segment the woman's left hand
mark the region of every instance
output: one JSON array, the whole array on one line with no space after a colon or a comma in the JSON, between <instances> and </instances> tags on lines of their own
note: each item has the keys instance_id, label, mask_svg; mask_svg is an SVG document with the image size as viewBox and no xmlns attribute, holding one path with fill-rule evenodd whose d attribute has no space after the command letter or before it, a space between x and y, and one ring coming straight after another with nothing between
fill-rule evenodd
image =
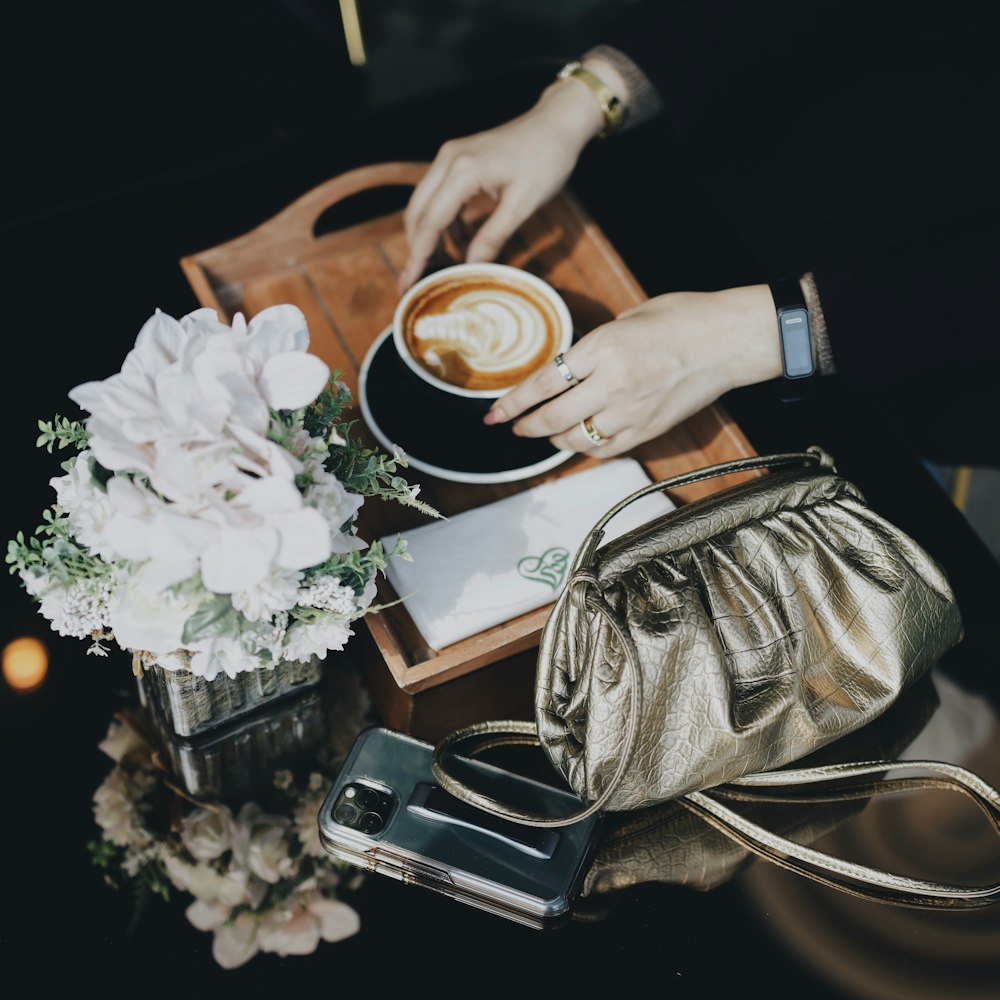
<instances>
[{"instance_id":1,"label":"woman's left hand","mask_svg":"<svg viewBox=\"0 0 1000 1000\"><path fill-rule=\"evenodd\" d=\"M496 401L484 419L488 425L514 420L513 433L528 437L549 437L554 447L606 457L617 455L664 433L735 387L764 381L783 373L774 303L768 285L762 284L706 293L684 292L659 295L583 336L562 356L575 381L569 383L554 363L545 366ZM585 421L604 439L598 443L591 439L582 425Z\"/></svg>"}]
</instances>

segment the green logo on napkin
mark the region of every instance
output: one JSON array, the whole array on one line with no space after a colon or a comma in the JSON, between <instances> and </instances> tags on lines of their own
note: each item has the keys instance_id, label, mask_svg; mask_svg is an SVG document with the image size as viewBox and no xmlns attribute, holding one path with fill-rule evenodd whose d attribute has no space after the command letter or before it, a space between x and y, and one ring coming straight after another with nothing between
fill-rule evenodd
<instances>
[{"instance_id":1,"label":"green logo on napkin","mask_svg":"<svg viewBox=\"0 0 1000 1000\"><path fill-rule=\"evenodd\" d=\"M524 578L549 585L554 591L558 589L565 577L569 555L568 549L560 547L554 547L547 550L540 556L527 556L521 559L517 565L518 573Z\"/></svg>"}]
</instances>

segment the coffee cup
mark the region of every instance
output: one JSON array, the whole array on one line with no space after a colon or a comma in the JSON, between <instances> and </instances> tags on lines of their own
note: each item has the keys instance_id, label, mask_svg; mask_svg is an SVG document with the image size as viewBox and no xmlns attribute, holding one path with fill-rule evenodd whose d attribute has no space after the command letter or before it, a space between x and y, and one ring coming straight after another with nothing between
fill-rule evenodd
<instances>
[{"instance_id":1,"label":"coffee cup","mask_svg":"<svg viewBox=\"0 0 1000 1000\"><path fill-rule=\"evenodd\" d=\"M417 281L401 298L395 310L392 333L397 352L409 370L428 386L454 397L489 401L497 398L570 347L573 337L572 319L563 298L547 282L521 269L497 263L464 263L443 268Z\"/></svg>"}]
</instances>

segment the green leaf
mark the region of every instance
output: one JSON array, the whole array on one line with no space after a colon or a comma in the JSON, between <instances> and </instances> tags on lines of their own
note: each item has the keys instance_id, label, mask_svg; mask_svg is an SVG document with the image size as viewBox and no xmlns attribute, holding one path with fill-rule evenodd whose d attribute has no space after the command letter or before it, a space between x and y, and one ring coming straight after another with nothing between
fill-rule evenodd
<instances>
[{"instance_id":1,"label":"green leaf","mask_svg":"<svg viewBox=\"0 0 1000 1000\"><path fill-rule=\"evenodd\" d=\"M238 631L239 616L227 595L218 595L205 603L185 622L182 634L182 642L187 644L205 639L228 635L235 636Z\"/></svg>"}]
</instances>

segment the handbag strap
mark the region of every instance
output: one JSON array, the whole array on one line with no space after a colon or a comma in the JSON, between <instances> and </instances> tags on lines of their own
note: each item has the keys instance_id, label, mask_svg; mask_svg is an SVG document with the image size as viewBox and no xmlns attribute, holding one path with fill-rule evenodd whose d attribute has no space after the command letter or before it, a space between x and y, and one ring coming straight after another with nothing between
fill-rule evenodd
<instances>
[{"instance_id":1,"label":"handbag strap","mask_svg":"<svg viewBox=\"0 0 1000 1000\"><path fill-rule=\"evenodd\" d=\"M591 563L594 555L603 538L606 525L619 513L632 503L651 493L672 490L709 479L731 474L790 466L813 466L833 470L834 462L831 456L818 446L811 446L804 452L780 453L730 461L707 467L648 484L624 498L608 510L595 524L578 550L571 569L570 577Z\"/></svg>"},{"instance_id":2,"label":"handbag strap","mask_svg":"<svg viewBox=\"0 0 1000 1000\"><path fill-rule=\"evenodd\" d=\"M577 551L570 574L570 578L591 563L604 535L604 530L611 519L622 512L628 505L649 494L673 490L709 479L762 469L774 469L790 465L813 465L825 469L834 469L833 459L816 444L803 451L784 452L776 455L760 455L754 458L740 458L688 472L644 486L618 502L597 521Z\"/></svg>"},{"instance_id":3,"label":"handbag strap","mask_svg":"<svg viewBox=\"0 0 1000 1000\"><path fill-rule=\"evenodd\" d=\"M957 885L905 876L847 861L779 836L724 805L719 798L770 800L765 796L742 792L729 786L689 793L678 800L685 808L752 853L801 876L862 899L901 906L930 909L979 909L1000 902L1000 884L981 886ZM873 761L777 771L745 776L730 784L754 789L762 787L785 787L906 770L923 771L920 777L891 778L839 788L801 801L838 801L850 798L869 798L880 793L940 787L965 794L984 812L996 833L1000 834L1000 792L975 773L956 765L939 761L915 760L911 761Z\"/></svg>"},{"instance_id":4,"label":"handbag strap","mask_svg":"<svg viewBox=\"0 0 1000 1000\"><path fill-rule=\"evenodd\" d=\"M484 811L519 824L543 828L562 827L578 822L602 810L616 791L631 761L637 741L639 716L641 676L630 640L604 605L594 599L588 599L587 606L604 617L610 627L618 636L624 656L629 682L629 710L623 736L623 747L614 773L599 796L583 808L562 816L552 816L518 808L487 795L470 786L448 771L445 762L445 754L457 745L471 739L479 740L476 750L505 745L541 745L536 724L528 721L506 720L493 720L474 724L455 730L437 743L432 754L432 771L438 784L452 795ZM481 737L492 737L484 742Z\"/></svg>"}]
</instances>

